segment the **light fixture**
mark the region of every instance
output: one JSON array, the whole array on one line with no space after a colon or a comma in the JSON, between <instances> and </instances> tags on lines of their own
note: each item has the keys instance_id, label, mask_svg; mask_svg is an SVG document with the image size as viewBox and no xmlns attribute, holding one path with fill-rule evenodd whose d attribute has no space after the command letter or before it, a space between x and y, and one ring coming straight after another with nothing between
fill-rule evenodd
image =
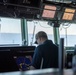
<instances>
[{"instance_id":1,"label":"light fixture","mask_svg":"<svg viewBox=\"0 0 76 75\"><path fill-rule=\"evenodd\" d=\"M49 5L45 5L42 13L42 17L44 18L51 19L52 17L52 20L55 16L56 10L56 6Z\"/></svg>"},{"instance_id":2,"label":"light fixture","mask_svg":"<svg viewBox=\"0 0 76 75\"><path fill-rule=\"evenodd\" d=\"M65 8L65 10L62 17L62 20L73 20L74 15L75 13L75 9L69 8Z\"/></svg>"}]
</instances>

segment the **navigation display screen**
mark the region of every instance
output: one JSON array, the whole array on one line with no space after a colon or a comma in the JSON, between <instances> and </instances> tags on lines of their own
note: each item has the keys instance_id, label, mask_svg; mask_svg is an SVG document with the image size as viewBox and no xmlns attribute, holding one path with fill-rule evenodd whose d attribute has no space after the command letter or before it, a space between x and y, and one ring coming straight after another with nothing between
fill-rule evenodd
<instances>
[{"instance_id":1,"label":"navigation display screen","mask_svg":"<svg viewBox=\"0 0 76 75\"><path fill-rule=\"evenodd\" d=\"M75 11L75 9L66 8L63 15L62 20L73 20L74 15Z\"/></svg>"},{"instance_id":2,"label":"navigation display screen","mask_svg":"<svg viewBox=\"0 0 76 75\"><path fill-rule=\"evenodd\" d=\"M29 55L27 56L20 56L18 57L14 56L14 58L18 66L20 71L25 71L31 69L29 67L31 63L32 59L33 58Z\"/></svg>"},{"instance_id":3,"label":"navigation display screen","mask_svg":"<svg viewBox=\"0 0 76 75\"><path fill-rule=\"evenodd\" d=\"M54 18L55 17L56 7L56 6L45 5L42 15L42 17L47 18Z\"/></svg>"}]
</instances>

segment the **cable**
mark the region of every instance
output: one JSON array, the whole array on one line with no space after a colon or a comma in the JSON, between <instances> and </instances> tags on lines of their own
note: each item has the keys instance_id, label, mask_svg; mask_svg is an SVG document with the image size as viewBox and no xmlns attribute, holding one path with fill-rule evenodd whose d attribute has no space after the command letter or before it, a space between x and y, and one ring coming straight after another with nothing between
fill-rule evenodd
<instances>
[{"instance_id":1,"label":"cable","mask_svg":"<svg viewBox=\"0 0 76 75\"><path fill-rule=\"evenodd\" d=\"M44 28L51 28L49 27L45 27L41 25L39 21L38 21L40 26Z\"/></svg>"},{"instance_id":2,"label":"cable","mask_svg":"<svg viewBox=\"0 0 76 75\"><path fill-rule=\"evenodd\" d=\"M14 17L17 17L16 13L14 11Z\"/></svg>"},{"instance_id":3,"label":"cable","mask_svg":"<svg viewBox=\"0 0 76 75\"><path fill-rule=\"evenodd\" d=\"M34 21L34 26L32 38L30 39L32 39L31 43L31 47L32 46L34 38L35 32L35 30L36 26L34 20L33 23Z\"/></svg>"},{"instance_id":4,"label":"cable","mask_svg":"<svg viewBox=\"0 0 76 75\"><path fill-rule=\"evenodd\" d=\"M66 23L68 24L64 23L62 24L62 28L66 29L65 30L65 34L66 40L66 47L67 45L67 28L69 28L71 24L72 23Z\"/></svg>"},{"instance_id":5,"label":"cable","mask_svg":"<svg viewBox=\"0 0 76 75\"><path fill-rule=\"evenodd\" d=\"M62 27L65 28L69 28L71 24L72 23L62 23Z\"/></svg>"}]
</instances>

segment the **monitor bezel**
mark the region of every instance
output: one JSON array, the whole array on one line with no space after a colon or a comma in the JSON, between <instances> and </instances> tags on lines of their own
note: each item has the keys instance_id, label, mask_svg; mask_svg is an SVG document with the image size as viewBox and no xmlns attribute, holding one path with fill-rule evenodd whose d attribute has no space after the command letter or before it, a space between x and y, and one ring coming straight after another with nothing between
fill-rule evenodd
<instances>
[{"instance_id":1,"label":"monitor bezel","mask_svg":"<svg viewBox=\"0 0 76 75\"><path fill-rule=\"evenodd\" d=\"M42 6L41 17L41 19L46 20L56 20L57 12L57 7L55 5L51 5L47 4L45 5L44 3ZM53 18L51 17L44 17L42 16L44 11L44 10L51 11L55 11L55 13ZM56 10L46 9L45 8L46 5L49 6L55 6L56 8Z\"/></svg>"},{"instance_id":2,"label":"monitor bezel","mask_svg":"<svg viewBox=\"0 0 76 75\"><path fill-rule=\"evenodd\" d=\"M76 11L74 8L66 7L64 7L62 11L61 21L69 21L70 22L74 20L74 16L76 12ZM73 14L73 15L72 19L63 19L64 13L66 13ZM74 9L75 11L74 13L70 12L65 12L66 9Z\"/></svg>"}]
</instances>

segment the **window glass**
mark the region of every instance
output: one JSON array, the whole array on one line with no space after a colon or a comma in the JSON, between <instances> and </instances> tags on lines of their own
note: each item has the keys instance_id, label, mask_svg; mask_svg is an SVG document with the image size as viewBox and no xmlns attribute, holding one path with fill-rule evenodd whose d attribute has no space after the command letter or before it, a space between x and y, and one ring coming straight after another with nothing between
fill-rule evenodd
<instances>
[{"instance_id":1,"label":"window glass","mask_svg":"<svg viewBox=\"0 0 76 75\"><path fill-rule=\"evenodd\" d=\"M53 27L51 27L50 24L49 26L47 21L38 21L32 20L34 21L27 21L28 31L28 35L29 33L28 37L29 45L34 45L35 39L35 34L40 31L45 31L48 35L48 39L52 39L50 40L54 41L53 32Z\"/></svg>"},{"instance_id":2,"label":"window glass","mask_svg":"<svg viewBox=\"0 0 76 75\"><path fill-rule=\"evenodd\" d=\"M75 41L76 37L76 24L66 23L61 25L60 26L59 30L60 34L60 38L64 38L64 44L67 48L68 45L70 48L70 46L74 46L76 43L76 39Z\"/></svg>"},{"instance_id":3,"label":"window glass","mask_svg":"<svg viewBox=\"0 0 76 75\"><path fill-rule=\"evenodd\" d=\"M20 19L6 18L4 18L0 17L0 45L4 45L11 44L9 45L13 44L11 45L17 44L15 45L19 44L18 45L22 44L21 40L22 42L21 37L21 24Z\"/></svg>"}]
</instances>

